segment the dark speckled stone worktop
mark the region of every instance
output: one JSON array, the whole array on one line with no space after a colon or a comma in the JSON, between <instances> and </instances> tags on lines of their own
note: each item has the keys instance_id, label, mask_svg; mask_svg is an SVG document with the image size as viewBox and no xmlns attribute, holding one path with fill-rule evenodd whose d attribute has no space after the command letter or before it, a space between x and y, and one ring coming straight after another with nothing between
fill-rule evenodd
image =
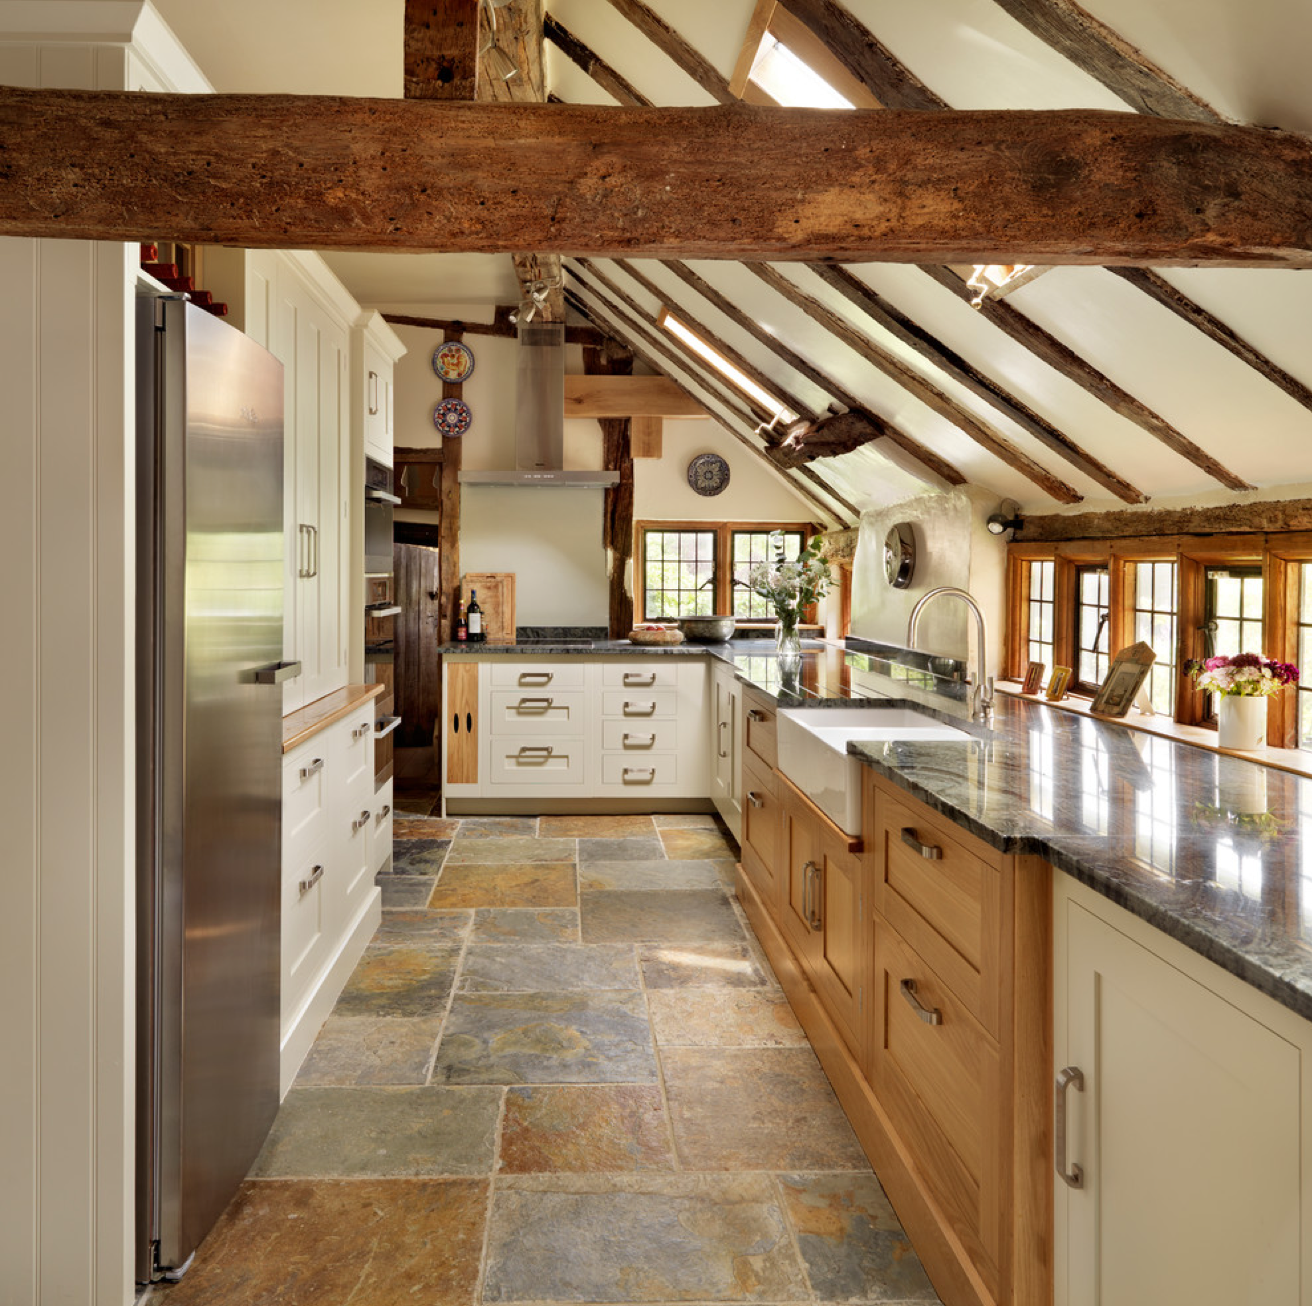
<instances>
[{"instance_id":1,"label":"dark speckled stone worktop","mask_svg":"<svg viewBox=\"0 0 1312 1306\"><path fill-rule=\"evenodd\" d=\"M935 678L912 674L909 687L887 678L853 680L854 669L888 670L836 646L808 643L798 673L785 677L768 641L738 640L720 645L685 644L671 649L598 641L591 647L537 645L457 651L482 653L708 655L732 664L739 678L786 706L913 706L961 726L977 737L959 742L852 743L848 749L865 763L987 843L1005 852L1036 854L1301 1015L1312 1020L1312 779L1102 721L999 694L991 730L962 721L964 689L958 681L938 680L932 694L916 688Z\"/></svg>"}]
</instances>

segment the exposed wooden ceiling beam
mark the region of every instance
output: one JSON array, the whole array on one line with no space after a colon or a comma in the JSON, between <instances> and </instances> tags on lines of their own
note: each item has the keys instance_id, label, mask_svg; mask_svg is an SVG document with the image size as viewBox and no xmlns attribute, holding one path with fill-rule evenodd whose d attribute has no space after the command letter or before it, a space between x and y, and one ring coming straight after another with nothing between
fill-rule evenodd
<instances>
[{"instance_id":1,"label":"exposed wooden ceiling beam","mask_svg":"<svg viewBox=\"0 0 1312 1306\"><path fill-rule=\"evenodd\" d=\"M0 235L135 240L146 229L164 238L258 247L645 254L658 257L1131 264L1312 265L1312 141L1291 133L1088 111L912 113L722 107L680 109L353 99L334 97L165 95L0 88L0 138L6 142L0 191Z\"/></svg>"},{"instance_id":2,"label":"exposed wooden ceiling beam","mask_svg":"<svg viewBox=\"0 0 1312 1306\"><path fill-rule=\"evenodd\" d=\"M723 428L817 508L826 519L853 522L860 518L859 510L804 467L791 471L758 442L754 432L755 418L738 404L719 395L718 388L691 363L678 357L657 334L658 330L628 309L618 309L574 267L569 270L577 288L566 290L567 302L600 329L607 330L625 342L634 354L655 370L666 371L658 356L663 356L678 369L686 371L702 391L700 395L676 376L671 378L693 397L701 400ZM832 501L827 504L817 493L818 488ZM811 481L810 485L797 484L799 478ZM594 269L591 276L601 276Z\"/></svg>"},{"instance_id":3,"label":"exposed wooden ceiling beam","mask_svg":"<svg viewBox=\"0 0 1312 1306\"><path fill-rule=\"evenodd\" d=\"M872 366L889 376L920 401L990 453L1037 485L1058 502L1071 503L1080 501L1082 496L994 429L972 415L938 387L874 342L826 305L806 293L774 269L761 265L753 265L752 269L764 281Z\"/></svg>"},{"instance_id":4,"label":"exposed wooden ceiling beam","mask_svg":"<svg viewBox=\"0 0 1312 1306\"><path fill-rule=\"evenodd\" d=\"M935 368L995 408L1049 450L1127 502L1143 501L1143 494L1005 388L925 330L846 269L812 263L811 271L868 317ZM783 276L773 271L772 285Z\"/></svg>"},{"instance_id":5,"label":"exposed wooden ceiling beam","mask_svg":"<svg viewBox=\"0 0 1312 1306\"><path fill-rule=\"evenodd\" d=\"M1212 107L1149 60L1141 52L1073 0L995 0L1016 21L1116 95L1137 112L1174 119L1219 122L1224 119Z\"/></svg>"},{"instance_id":6,"label":"exposed wooden ceiling beam","mask_svg":"<svg viewBox=\"0 0 1312 1306\"><path fill-rule=\"evenodd\" d=\"M405 0L404 27L404 94L406 98L474 101L479 91L479 0Z\"/></svg>"},{"instance_id":7,"label":"exposed wooden ceiling beam","mask_svg":"<svg viewBox=\"0 0 1312 1306\"><path fill-rule=\"evenodd\" d=\"M648 376L626 374L608 375L590 373L586 375L566 374L564 398L566 416L588 418L614 418L640 416L695 418L706 418L705 406L692 400L676 384L664 375Z\"/></svg>"},{"instance_id":8,"label":"exposed wooden ceiling beam","mask_svg":"<svg viewBox=\"0 0 1312 1306\"><path fill-rule=\"evenodd\" d=\"M517 327L511 316L517 310L515 305L497 305L493 322L484 323L387 313L383 313L384 320L392 324L445 331L449 329L467 334L516 339ZM565 343L589 346L601 345L603 336L594 328L569 322L565 330Z\"/></svg>"},{"instance_id":9,"label":"exposed wooden ceiling beam","mask_svg":"<svg viewBox=\"0 0 1312 1306\"><path fill-rule=\"evenodd\" d=\"M1312 531L1312 499L1225 504L1177 509L1095 512L1064 515L1026 515L1014 538L1020 543L1042 543L1073 540L1179 536L1202 536L1247 533L1281 533Z\"/></svg>"},{"instance_id":10,"label":"exposed wooden ceiling beam","mask_svg":"<svg viewBox=\"0 0 1312 1306\"><path fill-rule=\"evenodd\" d=\"M704 90L721 104L732 104L737 102L726 78L688 42L647 5L640 0L609 0L614 8L636 27Z\"/></svg>"},{"instance_id":11,"label":"exposed wooden ceiling beam","mask_svg":"<svg viewBox=\"0 0 1312 1306\"><path fill-rule=\"evenodd\" d=\"M651 105L651 101L643 95L608 63L602 59L553 16L547 13L544 20L544 37L555 45L585 73L620 104L637 105Z\"/></svg>"},{"instance_id":12,"label":"exposed wooden ceiling beam","mask_svg":"<svg viewBox=\"0 0 1312 1306\"><path fill-rule=\"evenodd\" d=\"M1234 331L1160 276L1148 269L1124 269L1112 267L1108 269L1151 296L1155 301L1190 324L1252 368L1306 408L1312 409L1312 390L1269 358Z\"/></svg>"},{"instance_id":13,"label":"exposed wooden ceiling beam","mask_svg":"<svg viewBox=\"0 0 1312 1306\"><path fill-rule=\"evenodd\" d=\"M957 468L893 424L874 412L854 394L773 335L684 263L674 260L663 265L725 316L768 348L790 367L806 377L851 411L861 413L868 421L872 439L882 435L917 459L927 468L951 485L961 485L967 480Z\"/></svg>"}]
</instances>

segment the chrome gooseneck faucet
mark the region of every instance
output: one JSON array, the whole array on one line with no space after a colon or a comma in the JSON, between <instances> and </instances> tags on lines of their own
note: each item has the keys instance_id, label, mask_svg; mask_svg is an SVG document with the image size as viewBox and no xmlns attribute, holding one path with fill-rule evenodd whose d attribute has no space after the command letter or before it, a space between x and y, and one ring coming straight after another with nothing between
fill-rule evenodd
<instances>
[{"instance_id":1,"label":"chrome gooseneck faucet","mask_svg":"<svg viewBox=\"0 0 1312 1306\"><path fill-rule=\"evenodd\" d=\"M907 635L907 647L914 649L919 620L924 609L930 601L940 596L950 596L961 600L974 615L976 621L977 641L977 673L973 680L968 679L967 684L971 686L971 720L987 724L991 721L993 708L994 677L985 675L986 667L987 626L984 615L976 600L966 591L956 587L944 586L928 591L917 602L910 613Z\"/></svg>"}]
</instances>

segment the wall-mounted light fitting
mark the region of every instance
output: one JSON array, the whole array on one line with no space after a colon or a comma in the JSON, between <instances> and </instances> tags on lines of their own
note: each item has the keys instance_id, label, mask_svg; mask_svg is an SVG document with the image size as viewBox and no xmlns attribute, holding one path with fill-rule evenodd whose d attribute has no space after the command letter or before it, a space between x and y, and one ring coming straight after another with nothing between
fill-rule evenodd
<instances>
[{"instance_id":1,"label":"wall-mounted light fitting","mask_svg":"<svg viewBox=\"0 0 1312 1306\"><path fill-rule=\"evenodd\" d=\"M971 306L978 309L989 294L998 292L1031 270L1032 265L975 265L967 284L977 292L975 298L971 300Z\"/></svg>"},{"instance_id":2,"label":"wall-mounted light fitting","mask_svg":"<svg viewBox=\"0 0 1312 1306\"><path fill-rule=\"evenodd\" d=\"M999 536L1022 529L1024 524L1020 514L1019 504L1013 500L1005 500L1000 504L998 509L986 519L986 527L990 533Z\"/></svg>"}]
</instances>

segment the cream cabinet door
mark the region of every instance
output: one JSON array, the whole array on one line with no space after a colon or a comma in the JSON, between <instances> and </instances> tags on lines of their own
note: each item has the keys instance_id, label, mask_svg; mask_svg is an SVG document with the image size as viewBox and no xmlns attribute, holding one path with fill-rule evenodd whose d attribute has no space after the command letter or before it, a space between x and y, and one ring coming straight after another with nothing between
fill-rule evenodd
<instances>
[{"instance_id":1,"label":"cream cabinet door","mask_svg":"<svg viewBox=\"0 0 1312 1306\"><path fill-rule=\"evenodd\" d=\"M1300 1289L1301 1173L1300 1048L1083 906L1065 899L1065 1004L1057 1013L1058 1065L1080 1070L1084 1087L1066 1087L1067 1151L1055 1163L1081 1172L1078 1188L1058 1181L1058 1306L1160 1306L1167 1302L1203 1306L1270 1306L1307 1302Z\"/></svg>"}]
</instances>

